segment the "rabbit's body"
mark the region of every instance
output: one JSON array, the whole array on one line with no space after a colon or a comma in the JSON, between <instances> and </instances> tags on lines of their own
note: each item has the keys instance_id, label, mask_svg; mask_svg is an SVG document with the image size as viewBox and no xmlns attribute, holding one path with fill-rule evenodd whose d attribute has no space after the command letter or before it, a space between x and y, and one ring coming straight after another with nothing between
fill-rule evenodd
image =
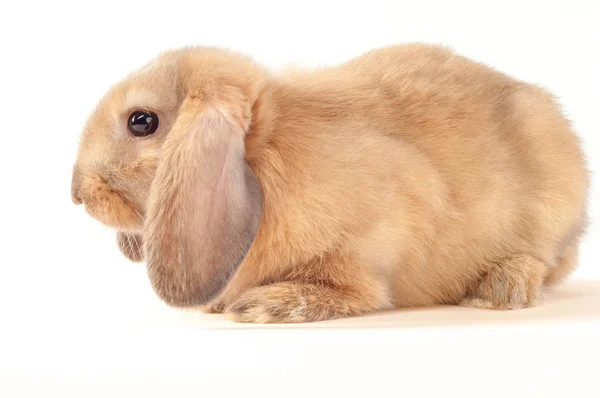
<instances>
[{"instance_id":1,"label":"rabbit's body","mask_svg":"<svg viewBox=\"0 0 600 398\"><path fill-rule=\"evenodd\" d=\"M242 91L255 95L245 141L245 156L262 189L262 217L255 240L238 268L206 309L215 312L228 311L244 322L294 322L320 320L398 307L453 304L502 309L531 306L544 282L557 282L575 266L578 240L585 227L586 169L578 141L548 92L516 80L441 48L419 44L378 49L337 67L280 76L260 75L260 84L242 83ZM173 298L172 281L165 282L174 268L149 265L154 287L164 299L176 305L193 304L193 300ZM190 75L203 55L201 51L180 62L179 75Z\"/></svg>"}]
</instances>

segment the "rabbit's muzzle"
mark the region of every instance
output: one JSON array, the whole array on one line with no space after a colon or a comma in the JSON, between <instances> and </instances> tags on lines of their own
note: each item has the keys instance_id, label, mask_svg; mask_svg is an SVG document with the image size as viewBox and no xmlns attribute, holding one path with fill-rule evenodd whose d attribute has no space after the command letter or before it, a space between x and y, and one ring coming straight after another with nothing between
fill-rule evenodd
<instances>
[{"instance_id":1,"label":"rabbit's muzzle","mask_svg":"<svg viewBox=\"0 0 600 398\"><path fill-rule=\"evenodd\" d=\"M141 230L143 223L143 218L141 212L126 198L101 175L94 173L87 174L81 172L76 165L73 172L71 187L71 195L73 203L78 204L84 204L86 212L94 218L106 225L121 231L134 232Z\"/></svg>"},{"instance_id":2,"label":"rabbit's muzzle","mask_svg":"<svg viewBox=\"0 0 600 398\"><path fill-rule=\"evenodd\" d=\"M83 203L79 192L81 185L81 179L82 175L76 165L73 169L72 179L71 186L71 197L74 204L79 205Z\"/></svg>"}]
</instances>

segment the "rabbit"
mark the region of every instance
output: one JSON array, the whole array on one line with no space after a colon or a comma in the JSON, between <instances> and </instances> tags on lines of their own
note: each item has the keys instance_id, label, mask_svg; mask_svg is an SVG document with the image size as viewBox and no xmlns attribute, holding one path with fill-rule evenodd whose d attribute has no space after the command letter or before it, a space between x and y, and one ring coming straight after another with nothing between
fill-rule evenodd
<instances>
[{"instance_id":1,"label":"rabbit","mask_svg":"<svg viewBox=\"0 0 600 398\"><path fill-rule=\"evenodd\" d=\"M452 305L499 310L512 310L534 306L543 289L563 281L577 265L578 246L586 227L586 205L589 180L586 161L578 139L553 96L544 89L517 80L441 46L415 43L375 49L338 66L275 73L234 51L209 47L187 47L166 51L107 91L84 126L72 179L72 199L100 222L117 230L118 247L132 261L145 261L150 282L157 295L170 306L202 308L207 313L226 313L233 321L255 323L293 323L322 321L408 307Z\"/></svg>"}]
</instances>

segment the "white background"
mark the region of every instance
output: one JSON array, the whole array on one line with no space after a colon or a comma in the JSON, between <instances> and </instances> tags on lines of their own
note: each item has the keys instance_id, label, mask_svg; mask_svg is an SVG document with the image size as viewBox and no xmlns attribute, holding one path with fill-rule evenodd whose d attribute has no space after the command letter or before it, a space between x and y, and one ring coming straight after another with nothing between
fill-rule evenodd
<instances>
[{"instance_id":1,"label":"white background","mask_svg":"<svg viewBox=\"0 0 600 398\"><path fill-rule=\"evenodd\" d=\"M112 84L165 49L191 44L219 45L247 53L274 69L293 63L308 66L338 63L385 44L415 41L448 44L465 55L495 67L515 77L543 85L556 94L581 137L594 175L600 171L600 4L596 1L380 1L338 2L316 1L281 2L172 1L4 2L0 6L0 213L1 253L0 264L0 396L156 396L260 394L279 396L313 395L434 396L599 396L600 320L519 323L392 328L205 330L218 324L211 318L169 309L160 303L149 287L143 265L128 263L119 253L112 233L70 203L70 174L82 125L101 95ZM590 199L592 225L582 247L581 265L573 279L599 279L600 231L593 221L599 220L600 194L597 182L593 184Z\"/></svg>"}]
</instances>

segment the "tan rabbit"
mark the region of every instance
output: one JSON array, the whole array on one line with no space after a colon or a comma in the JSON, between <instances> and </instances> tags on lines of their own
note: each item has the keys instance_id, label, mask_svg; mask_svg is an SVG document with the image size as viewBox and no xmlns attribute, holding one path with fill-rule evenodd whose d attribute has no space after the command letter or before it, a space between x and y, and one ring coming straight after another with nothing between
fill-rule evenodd
<instances>
[{"instance_id":1,"label":"tan rabbit","mask_svg":"<svg viewBox=\"0 0 600 398\"><path fill-rule=\"evenodd\" d=\"M72 196L95 218L118 230L119 248L133 261L145 260L152 286L163 300L173 306L205 305L208 312L225 312L242 322L309 322L363 314L391 308L453 304L494 309L516 309L532 305L543 287L566 277L576 265L578 242L586 224L585 211L588 177L579 142L550 94L539 88L511 78L440 47L416 44L377 49L337 67L273 75L244 56L214 48L188 48L167 52L111 89L99 104L85 127L73 176Z\"/></svg>"}]
</instances>

